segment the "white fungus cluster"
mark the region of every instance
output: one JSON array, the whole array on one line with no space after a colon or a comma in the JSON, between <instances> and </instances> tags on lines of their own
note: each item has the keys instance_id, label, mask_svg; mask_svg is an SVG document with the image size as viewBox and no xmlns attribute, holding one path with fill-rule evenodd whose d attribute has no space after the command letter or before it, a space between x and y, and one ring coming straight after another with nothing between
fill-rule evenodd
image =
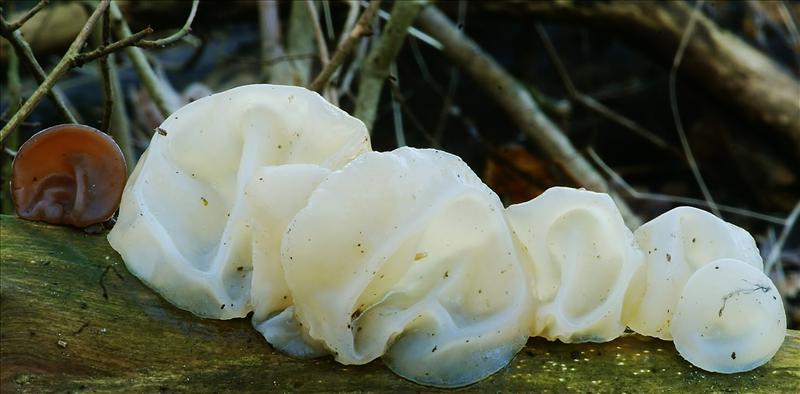
<instances>
[{"instance_id":1,"label":"white fungus cluster","mask_svg":"<svg viewBox=\"0 0 800 394\"><path fill-rule=\"evenodd\" d=\"M532 335L569 342L603 342L619 337L627 326L641 334L674 341L682 357L705 370L729 373L751 370L767 362L782 344L786 326L781 297L765 274L753 239L747 232L698 209L676 208L630 232L612 200L605 194L557 187L528 202L504 208L498 198L460 158L438 150L405 148L383 153L372 152L364 125L307 89L252 84L200 99L180 109L162 124L125 188L118 222L108 238L131 272L175 305L203 317L225 319L252 315L253 326L276 348L294 357L307 358L330 354L343 364L364 364L380 357L395 373L418 383L451 388L473 383L505 367Z\"/></svg>"}]
</instances>

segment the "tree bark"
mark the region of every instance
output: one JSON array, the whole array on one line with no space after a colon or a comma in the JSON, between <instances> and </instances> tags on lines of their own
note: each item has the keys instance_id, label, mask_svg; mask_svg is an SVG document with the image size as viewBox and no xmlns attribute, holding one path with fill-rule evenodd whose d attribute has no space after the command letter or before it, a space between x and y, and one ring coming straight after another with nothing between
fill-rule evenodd
<instances>
[{"instance_id":1,"label":"tree bark","mask_svg":"<svg viewBox=\"0 0 800 394\"><path fill-rule=\"evenodd\" d=\"M394 391L431 390L395 376L378 361L361 366L342 366L328 357L315 360L296 360L273 351L245 318L225 321L202 319L172 306L128 273L119 255L110 247L104 235L88 235L79 230L24 221L10 216L0 216L0 309L0 392L139 392ZM629 392L694 391L797 392L800 369L800 333L790 330L781 349L769 363L751 372L732 375L709 373L693 367L679 357L671 342L629 335L608 343L564 344L533 337L507 368L458 392L565 392Z\"/></svg>"}]
</instances>

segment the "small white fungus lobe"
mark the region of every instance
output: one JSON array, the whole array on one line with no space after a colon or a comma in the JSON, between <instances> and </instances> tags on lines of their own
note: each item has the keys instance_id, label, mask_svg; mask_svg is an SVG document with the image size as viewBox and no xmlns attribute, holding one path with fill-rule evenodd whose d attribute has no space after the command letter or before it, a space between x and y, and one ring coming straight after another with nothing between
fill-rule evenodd
<instances>
[{"instance_id":1,"label":"small white fungus lobe","mask_svg":"<svg viewBox=\"0 0 800 394\"><path fill-rule=\"evenodd\" d=\"M670 323L681 293L689 277L698 269L715 260L722 258L734 258L745 262L762 271L762 261L754 240L745 230L724 221L708 212L693 207L677 207L640 226L634 233L636 240L645 257L645 291L628 323L631 329L640 334L671 340Z\"/></svg>"},{"instance_id":2,"label":"small white fungus lobe","mask_svg":"<svg viewBox=\"0 0 800 394\"><path fill-rule=\"evenodd\" d=\"M643 262L643 257L615 204L607 194L562 187L553 187L529 202L508 206L508 215L513 229L526 248L532 262L536 293L531 294L537 302L536 327L531 335L566 342L603 342L611 340L622 334L625 328L625 309L640 298L642 291L641 280L636 280Z\"/></svg>"},{"instance_id":3,"label":"small white fungus lobe","mask_svg":"<svg viewBox=\"0 0 800 394\"><path fill-rule=\"evenodd\" d=\"M771 359L783 343L786 330L786 322L781 295L768 277L748 263L732 259L719 259L704 265L691 276L681 294L671 325L675 346L683 358L702 369L713 372L730 373L749 371L762 365Z\"/></svg>"}]
</instances>

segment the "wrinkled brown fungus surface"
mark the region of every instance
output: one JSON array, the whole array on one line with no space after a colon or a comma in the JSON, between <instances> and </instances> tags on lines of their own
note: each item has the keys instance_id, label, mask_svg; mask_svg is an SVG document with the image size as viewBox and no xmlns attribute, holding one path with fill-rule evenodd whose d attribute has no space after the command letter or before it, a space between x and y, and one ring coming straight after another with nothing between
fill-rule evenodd
<instances>
[{"instance_id":1,"label":"wrinkled brown fungus surface","mask_svg":"<svg viewBox=\"0 0 800 394\"><path fill-rule=\"evenodd\" d=\"M11 182L13 202L17 215L24 219L83 227L107 221L118 208L126 178L126 165L121 150L109 135L85 125L65 124L48 128L36 134L21 146L14 160Z\"/></svg>"}]
</instances>

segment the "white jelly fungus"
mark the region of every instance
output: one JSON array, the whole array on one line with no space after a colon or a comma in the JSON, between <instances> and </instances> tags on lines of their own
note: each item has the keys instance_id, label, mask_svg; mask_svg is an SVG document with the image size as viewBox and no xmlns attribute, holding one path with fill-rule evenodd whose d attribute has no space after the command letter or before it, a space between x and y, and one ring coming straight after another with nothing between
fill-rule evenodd
<instances>
[{"instance_id":1,"label":"white jelly fungus","mask_svg":"<svg viewBox=\"0 0 800 394\"><path fill-rule=\"evenodd\" d=\"M509 219L516 234L525 246L533 264L537 306L535 335L567 342L608 341L621 335L625 328L624 313L641 295L641 281L634 280L642 264L642 254L609 195L562 187L553 187L529 202L510 206L508 210Z\"/></svg>"},{"instance_id":2,"label":"white jelly fungus","mask_svg":"<svg viewBox=\"0 0 800 394\"><path fill-rule=\"evenodd\" d=\"M248 85L199 99L181 108L164 121L134 170L123 193L118 222L109 235L109 242L123 257L129 270L175 305L201 316L224 319L244 316L252 309L250 300L252 244L251 233L252 225L245 201L245 187L260 168L288 164L312 164L329 169L339 168L360 153L370 149L368 135L363 123L330 104L317 94L302 88L271 85Z\"/></svg>"},{"instance_id":3,"label":"white jelly fungus","mask_svg":"<svg viewBox=\"0 0 800 394\"><path fill-rule=\"evenodd\" d=\"M294 218L283 240L282 253L287 282L293 296L297 318L308 328L310 336L324 343L337 360L345 364L362 364L382 356L385 363L399 375L424 384L448 387L469 384L493 373L507 364L526 342L529 335L533 303L528 291L528 274L520 256L520 249L508 227L500 200L469 168L460 158L441 151L401 148L387 153L365 153L323 181L312 194L307 205Z\"/></svg>"},{"instance_id":4,"label":"white jelly fungus","mask_svg":"<svg viewBox=\"0 0 800 394\"><path fill-rule=\"evenodd\" d=\"M713 372L730 373L749 371L762 365L771 359L783 343L786 330L786 321L781 297L771 280L760 270L745 262L732 259L719 259L705 265L692 274L681 293L671 325L671 330L675 345L681 356L699 368Z\"/></svg>"},{"instance_id":5,"label":"white jelly fungus","mask_svg":"<svg viewBox=\"0 0 800 394\"><path fill-rule=\"evenodd\" d=\"M504 209L499 199L459 157L433 149L400 148L386 153L371 152L368 134L363 124L304 88L253 84L203 98L180 109L162 124L125 187L119 219L108 240L123 257L129 270L172 303L203 317L227 319L252 314L252 325L278 350L301 359L331 354L343 364L363 364L380 357L396 374L422 384L452 388L473 383L506 366L532 335L565 342L609 341L622 334L627 326L644 335L673 339L682 357L705 370L728 373L750 370L768 361L781 346L787 325L779 294L762 270L762 262L752 237L745 231L699 209L680 207L668 212L630 232L609 195L562 187L552 188L531 201Z\"/></svg>"},{"instance_id":6,"label":"white jelly fungus","mask_svg":"<svg viewBox=\"0 0 800 394\"><path fill-rule=\"evenodd\" d=\"M679 207L665 213L639 227L634 233L637 243L644 253L645 259L645 292L628 324L634 332L667 340L673 339L669 329L671 319L680 295L686 282L694 271L714 260L722 258L734 258L745 262L762 271L762 261L754 240L746 231L722 220L708 212L690 207Z\"/></svg>"},{"instance_id":7,"label":"white jelly fungus","mask_svg":"<svg viewBox=\"0 0 800 394\"><path fill-rule=\"evenodd\" d=\"M285 274L281 260L281 242L290 222L297 212L305 206L311 193L331 171L320 166L308 164L288 164L288 165L264 167L256 171L245 190L252 229L253 254L252 265L251 303L254 311L252 321L255 328L277 349L296 358L309 358L327 354L321 344L308 337L295 319L291 293L284 279Z\"/></svg>"}]
</instances>

